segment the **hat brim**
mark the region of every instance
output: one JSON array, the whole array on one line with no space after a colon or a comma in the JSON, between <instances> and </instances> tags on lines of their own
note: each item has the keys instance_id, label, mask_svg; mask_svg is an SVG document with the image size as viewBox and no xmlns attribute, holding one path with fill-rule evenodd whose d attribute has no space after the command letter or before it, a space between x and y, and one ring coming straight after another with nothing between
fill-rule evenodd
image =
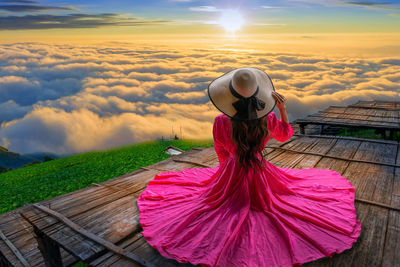
<instances>
[{"instance_id":1,"label":"hat brim","mask_svg":"<svg viewBox=\"0 0 400 267\"><path fill-rule=\"evenodd\" d=\"M261 110L256 110L257 115L257 119L261 118L269 114L274 108L276 104L276 100L272 96L272 92L275 91L272 81L266 73L260 69L251 67L244 67L246 68L241 68L230 71L212 81L209 85L207 91L210 99L214 106L220 111L232 119L234 117L237 111L232 104L240 99L232 95L229 88L229 83L233 76L236 71L240 69L246 69L251 71L255 74L259 90L257 97L261 100L265 102L265 107Z\"/></svg>"}]
</instances>

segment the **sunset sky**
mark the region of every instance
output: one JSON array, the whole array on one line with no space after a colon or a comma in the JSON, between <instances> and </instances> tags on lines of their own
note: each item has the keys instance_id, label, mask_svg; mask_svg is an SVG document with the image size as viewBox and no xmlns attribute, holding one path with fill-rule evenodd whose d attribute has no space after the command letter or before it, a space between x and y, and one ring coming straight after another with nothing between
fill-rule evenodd
<instances>
[{"instance_id":1,"label":"sunset sky","mask_svg":"<svg viewBox=\"0 0 400 267\"><path fill-rule=\"evenodd\" d=\"M400 1L297 0L277 1L201 1L183 0L145 1L68 1L0 0L0 145L18 153L49 152L63 155L108 148L171 136L172 127L177 135L181 126L184 138L212 138L212 123L219 111L208 100L206 88L212 80L235 68L247 66L260 68L270 75L277 91L286 96L290 121L324 109L330 105L347 105L362 100L400 100L399 86L400 78Z\"/></svg>"}]
</instances>

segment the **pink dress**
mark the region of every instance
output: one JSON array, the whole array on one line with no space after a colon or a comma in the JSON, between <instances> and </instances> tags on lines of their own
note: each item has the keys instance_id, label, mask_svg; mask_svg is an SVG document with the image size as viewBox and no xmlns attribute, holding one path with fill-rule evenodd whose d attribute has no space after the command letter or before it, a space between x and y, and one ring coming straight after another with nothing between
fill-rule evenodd
<instances>
[{"instance_id":1,"label":"pink dress","mask_svg":"<svg viewBox=\"0 0 400 267\"><path fill-rule=\"evenodd\" d=\"M213 129L214 147L219 159L219 166L211 168L194 168L160 173L152 179L137 200L140 216L140 223L143 229L141 233L149 244L167 258L171 258L183 263L201 264L201 266L249 266L254 267L297 266L327 256L331 257L335 254L351 248L360 234L361 226L354 207L355 189L347 179L333 170L312 168L302 169L279 168L267 161L263 171L246 169L234 160L235 146L230 139L229 117L220 113L215 119ZM265 117L271 134L265 141L264 146L271 136L281 142L288 140L294 134L290 124L280 121L272 111Z\"/></svg>"}]
</instances>

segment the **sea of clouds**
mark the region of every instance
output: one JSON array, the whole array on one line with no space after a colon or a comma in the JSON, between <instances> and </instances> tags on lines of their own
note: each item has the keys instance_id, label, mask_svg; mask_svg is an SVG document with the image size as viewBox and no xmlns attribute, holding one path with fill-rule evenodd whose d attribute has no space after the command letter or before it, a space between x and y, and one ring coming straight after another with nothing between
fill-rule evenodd
<instances>
[{"instance_id":1,"label":"sea of clouds","mask_svg":"<svg viewBox=\"0 0 400 267\"><path fill-rule=\"evenodd\" d=\"M300 54L296 53L275 53L259 51L201 48L188 47L184 49L171 46L153 44L85 45L32 43L0 44L0 145L18 153L49 152L64 155L108 148L171 136L173 131L179 136L182 128L183 138L212 138L212 127L215 116L220 113L212 104L207 95L207 86L214 79L233 69L246 66L260 68L269 74L277 91L287 97L287 110L291 121L324 109L331 105L345 106L361 100L400 100L399 86L400 78L400 59L394 57L362 58Z\"/></svg>"}]
</instances>

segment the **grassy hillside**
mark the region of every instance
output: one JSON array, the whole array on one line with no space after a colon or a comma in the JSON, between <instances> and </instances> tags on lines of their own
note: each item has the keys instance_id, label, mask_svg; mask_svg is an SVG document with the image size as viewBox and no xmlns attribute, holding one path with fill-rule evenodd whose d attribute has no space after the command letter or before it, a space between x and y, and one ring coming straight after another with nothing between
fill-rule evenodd
<instances>
[{"instance_id":1,"label":"grassy hillside","mask_svg":"<svg viewBox=\"0 0 400 267\"><path fill-rule=\"evenodd\" d=\"M164 153L163 149L170 145L172 145L186 151L194 147L209 147L213 146L213 140L172 140L168 141L158 141L146 142L100 151L93 151L53 160L14 170L0 174L0 214L4 213L22 206L26 203L33 203L60 195L86 187L91 186L91 183L99 183L133 171L142 167L161 161L170 157L169 155Z\"/></svg>"}]
</instances>

